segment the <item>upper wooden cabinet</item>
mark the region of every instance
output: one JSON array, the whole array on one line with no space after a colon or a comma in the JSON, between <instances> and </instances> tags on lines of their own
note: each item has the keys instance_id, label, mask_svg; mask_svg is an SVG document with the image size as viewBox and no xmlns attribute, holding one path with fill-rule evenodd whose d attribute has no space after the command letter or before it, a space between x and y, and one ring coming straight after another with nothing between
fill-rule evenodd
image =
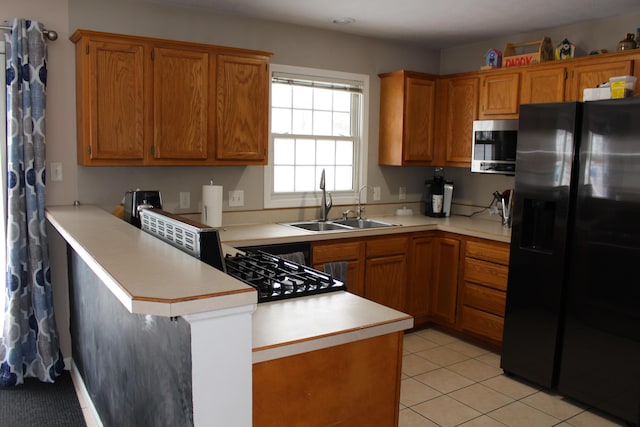
<instances>
[{"instance_id":1,"label":"upper wooden cabinet","mask_svg":"<svg viewBox=\"0 0 640 427\"><path fill-rule=\"evenodd\" d=\"M583 92L585 88L592 88L604 82L608 82L611 77L626 75L631 75L634 70L634 62L636 62L636 73L639 73L640 64L640 56L634 61L631 59L626 59L602 61L599 57L596 61L583 63L573 66L570 70L570 74L571 82L568 88L567 100L583 101Z\"/></svg>"},{"instance_id":2,"label":"upper wooden cabinet","mask_svg":"<svg viewBox=\"0 0 640 427\"><path fill-rule=\"evenodd\" d=\"M379 164L390 165L427 165L432 164L434 157L434 146L436 99L436 77L428 74L400 70L381 75L379 134Z\"/></svg>"},{"instance_id":3,"label":"upper wooden cabinet","mask_svg":"<svg viewBox=\"0 0 640 427\"><path fill-rule=\"evenodd\" d=\"M479 115L481 119L506 118L512 118L517 116L519 109L519 101L520 71L500 71L486 74L481 74L480 99L480 108Z\"/></svg>"},{"instance_id":4,"label":"upper wooden cabinet","mask_svg":"<svg viewBox=\"0 0 640 427\"><path fill-rule=\"evenodd\" d=\"M473 121L478 119L478 100L479 76L465 76L459 77L451 77L439 79L437 85L437 143L435 147L436 159L433 164L440 166L446 166L469 167L471 163L471 147Z\"/></svg>"},{"instance_id":5,"label":"upper wooden cabinet","mask_svg":"<svg viewBox=\"0 0 640 427\"><path fill-rule=\"evenodd\" d=\"M567 78L567 70L564 65L557 67L547 67L540 69L531 69L522 73L522 80L520 100L521 104L543 103L554 102L562 102L565 98L565 90Z\"/></svg>"},{"instance_id":6,"label":"upper wooden cabinet","mask_svg":"<svg viewBox=\"0 0 640 427\"><path fill-rule=\"evenodd\" d=\"M199 44L78 30L70 38L76 45L76 81L78 141L78 163L84 165L203 165L226 164L265 164L268 126L268 62L270 53Z\"/></svg>"}]
</instances>

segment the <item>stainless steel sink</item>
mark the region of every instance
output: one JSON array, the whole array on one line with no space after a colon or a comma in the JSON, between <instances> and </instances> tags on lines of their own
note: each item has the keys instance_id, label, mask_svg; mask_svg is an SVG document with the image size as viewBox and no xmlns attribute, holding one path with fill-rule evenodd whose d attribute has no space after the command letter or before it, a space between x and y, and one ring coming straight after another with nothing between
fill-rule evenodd
<instances>
[{"instance_id":1,"label":"stainless steel sink","mask_svg":"<svg viewBox=\"0 0 640 427\"><path fill-rule=\"evenodd\" d=\"M280 223L283 225L294 227L310 231L329 231L361 229L387 227L395 226L399 224L388 223L369 219L349 219L347 220L319 221L302 221L298 222Z\"/></svg>"},{"instance_id":2,"label":"stainless steel sink","mask_svg":"<svg viewBox=\"0 0 640 427\"><path fill-rule=\"evenodd\" d=\"M396 226L398 224L394 224L370 219L361 219L353 218L355 219L339 220L333 221L333 223L347 226L353 228L358 229L375 228Z\"/></svg>"},{"instance_id":3,"label":"stainless steel sink","mask_svg":"<svg viewBox=\"0 0 640 427\"><path fill-rule=\"evenodd\" d=\"M341 225L330 221L302 221L304 222L282 223L284 225L295 227L310 231L320 231L343 230L348 230L353 228L345 225Z\"/></svg>"}]
</instances>

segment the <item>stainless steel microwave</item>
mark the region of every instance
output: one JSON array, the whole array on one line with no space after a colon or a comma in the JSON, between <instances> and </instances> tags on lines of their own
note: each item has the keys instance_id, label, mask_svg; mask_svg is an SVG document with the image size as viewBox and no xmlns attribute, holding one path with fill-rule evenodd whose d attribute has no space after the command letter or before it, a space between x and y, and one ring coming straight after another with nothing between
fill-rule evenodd
<instances>
[{"instance_id":1,"label":"stainless steel microwave","mask_svg":"<svg viewBox=\"0 0 640 427\"><path fill-rule=\"evenodd\" d=\"M513 119L509 120L478 120L473 122L472 154L471 172L490 173L510 175L515 175L518 122L518 120Z\"/></svg>"}]
</instances>

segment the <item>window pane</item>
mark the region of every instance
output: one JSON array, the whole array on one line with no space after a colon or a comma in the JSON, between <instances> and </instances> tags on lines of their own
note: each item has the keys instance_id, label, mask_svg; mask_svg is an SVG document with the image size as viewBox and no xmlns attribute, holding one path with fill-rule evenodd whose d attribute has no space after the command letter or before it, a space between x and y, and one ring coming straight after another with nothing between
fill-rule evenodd
<instances>
[{"instance_id":1,"label":"window pane","mask_svg":"<svg viewBox=\"0 0 640 427\"><path fill-rule=\"evenodd\" d=\"M304 109L312 109L313 89L309 87L293 86L293 108Z\"/></svg>"},{"instance_id":2,"label":"window pane","mask_svg":"<svg viewBox=\"0 0 640 427\"><path fill-rule=\"evenodd\" d=\"M351 112L351 106L352 94L348 92L344 91L335 91L333 99L333 109L336 111Z\"/></svg>"},{"instance_id":3,"label":"window pane","mask_svg":"<svg viewBox=\"0 0 640 427\"><path fill-rule=\"evenodd\" d=\"M335 141L320 140L317 142L316 155L316 164L322 166L335 165Z\"/></svg>"},{"instance_id":4,"label":"window pane","mask_svg":"<svg viewBox=\"0 0 640 427\"><path fill-rule=\"evenodd\" d=\"M274 165L294 165L295 161L295 156L294 141L289 139L274 139Z\"/></svg>"},{"instance_id":5,"label":"window pane","mask_svg":"<svg viewBox=\"0 0 640 427\"><path fill-rule=\"evenodd\" d=\"M351 129L351 115L348 113L341 113L335 112L337 113L333 113L333 131L332 135L337 136L352 136Z\"/></svg>"},{"instance_id":6,"label":"window pane","mask_svg":"<svg viewBox=\"0 0 640 427\"><path fill-rule=\"evenodd\" d=\"M350 166L338 166L335 168L336 178L336 185L335 190L348 190L352 189L353 185L353 168Z\"/></svg>"},{"instance_id":7,"label":"window pane","mask_svg":"<svg viewBox=\"0 0 640 427\"><path fill-rule=\"evenodd\" d=\"M336 162L335 160L336 165L347 165L352 166L354 157L353 146L353 141L337 141L336 144Z\"/></svg>"},{"instance_id":8,"label":"window pane","mask_svg":"<svg viewBox=\"0 0 640 427\"><path fill-rule=\"evenodd\" d=\"M316 143L314 139L297 139L295 153L296 151L296 164L301 165L315 165L316 161L315 152L315 143Z\"/></svg>"},{"instance_id":9,"label":"window pane","mask_svg":"<svg viewBox=\"0 0 640 427\"><path fill-rule=\"evenodd\" d=\"M295 191L314 191L317 186L315 179L315 166L296 166L295 185ZM317 182L319 183L319 179Z\"/></svg>"},{"instance_id":10,"label":"window pane","mask_svg":"<svg viewBox=\"0 0 640 427\"><path fill-rule=\"evenodd\" d=\"M280 134L292 133L291 122L291 109L273 108L272 111L272 122L271 129L273 133L282 133Z\"/></svg>"},{"instance_id":11,"label":"window pane","mask_svg":"<svg viewBox=\"0 0 640 427\"><path fill-rule=\"evenodd\" d=\"M332 113L323 111L314 111L313 116L313 135L332 135Z\"/></svg>"},{"instance_id":12,"label":"window pane","mask_svg":"<svg viewBox=\"0 0 640 427\"><path fill-rule=\"evenodd\" d=\"M275 107L291 108L292 96L292 90L291 86L282 84L273 84L271 94L272 102L272 106Z\"/></svg>"},{"instance_id":13,"label":"window pane","mask_svg":"<svg viewBox=\"0 0 640 427\"><path fill-rule=\"evenodd\" d=\"M293 133L303 135L312 135L312 110L293 110Z\"/></svg>"},{"instance_id":14,"label":"window pane","mask_svg":"<svg viewBox=\"0 0 640 427\"><path fill-rule=\"evenodd\" d=\"M274 166L274 192L291 192L295 191L294 184L294 166Z\"/></svg>"},{"instance_id":15,"label":"window pane","mask_svg":"<svg viewBox=\"0 0 640 427\"><path fill-rule=\"evenodd\" d=\"M328 111L332 109L332 90L326 89L318 89L314 89L314 93L313 108L317 110L328 110Z\"/></svg>"}]
</instances>

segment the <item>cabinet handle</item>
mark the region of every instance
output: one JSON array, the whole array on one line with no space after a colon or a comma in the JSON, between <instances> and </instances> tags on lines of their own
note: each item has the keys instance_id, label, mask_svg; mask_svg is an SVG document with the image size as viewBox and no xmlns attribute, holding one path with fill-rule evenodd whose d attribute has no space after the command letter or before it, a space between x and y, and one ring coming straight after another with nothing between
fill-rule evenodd
<instances>
[{"instance_id":1,"label":"cabinet handle","mask_svg":"<svg viewBox=\"0 0 640 427\"><path fill-rule=\"evenodd\" d=\"M88 43L85 48L86 54L89 54L90 52L90 47Z\"/></svg>"},{"instance_id":2,"label":"cabinet handle","mask_svg":"<svg viewBox=\"0 0 640 427\"><path fill-rule=\"evenodd\" d=\"M91 154L91 146L88 146L87 149L87 154L91 155L89 154Z\"/></svg>"}]
</instances>

